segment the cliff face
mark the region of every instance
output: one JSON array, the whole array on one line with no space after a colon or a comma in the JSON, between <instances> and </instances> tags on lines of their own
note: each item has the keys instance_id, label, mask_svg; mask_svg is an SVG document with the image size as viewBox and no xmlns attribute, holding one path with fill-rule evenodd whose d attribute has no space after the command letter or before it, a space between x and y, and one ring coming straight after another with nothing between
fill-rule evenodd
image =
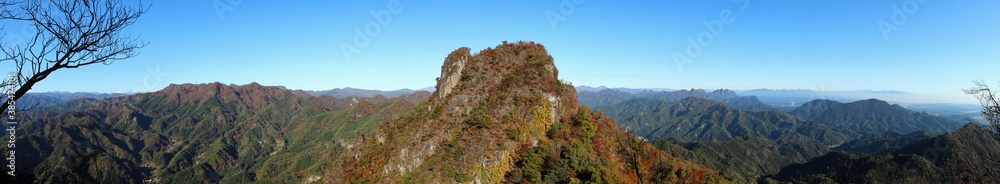
<instances>
[{"instance_id":1,"label":"cliff face","mask_svg":"<svg viewBox=\"0 0 1000 184\"><path fill-rule=\"evenodd\" d=\"M376 182L381 183L410 182L427 183L480 182L490 183L505 182L576 181L580 180L633 182L641 180L705 182L720 180L718 176L701 166L664 155L619 129L611 119L604 117L601 112L577 106L575 87L560 82L553 60L541 44L530 42L519 42L486 49L472 55L469 48L459 48L446 57L437 86L438 90L409 113L394 121L377 125L379 129L373 136L359 139L344 155L343 161L330 172L332 181L338 183Z\"/></svg>"},{"instance_id":2,"label":"cliff face","mask_svg":"<svg viewBox=\"0 0 1000 184\"><path fill-rule=\"evenodd\" d=\"M447 58L442 68L441 75L438 79L438 82L435 89L439 89L439 93L442 95L438 95L439 99L443 98L452 92L453 88L460 82L462 71L468 58L469 52L469 48L465 47L458 49L451 54Z\"/></svg>"}]
</instances>

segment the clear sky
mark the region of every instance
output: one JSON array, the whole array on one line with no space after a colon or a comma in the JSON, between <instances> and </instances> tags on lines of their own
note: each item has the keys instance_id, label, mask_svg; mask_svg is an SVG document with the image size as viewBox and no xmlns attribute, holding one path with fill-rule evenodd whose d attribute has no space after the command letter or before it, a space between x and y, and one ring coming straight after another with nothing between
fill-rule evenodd
<instances>
[{"instance_id":1,"label":"clear sky","mask_svg":"<svg viewBox=\"0 0 1000 184\"><path fill-rule=\"evenodd\" d=\"M816 89L821 90L897 90L960 102L974 102L973 96L962 94L960 89L971 86L971 80L985 80L991 84L1000 79L1000 1L887 0L803 1L635 1L631 2L586 0L547 1L525 0L486 1L440 1L400 0L397 8L387 7L396 3L388 0L354 1L249 1L231 0L201 1L162 0L153 2L149 12L127 31L150 43L138 57L108 65L96 65L59 71L35 87L33 92L54 91L124 92L159 90L171 83L200 83L215 82L243 84L257 82L266 85L282 85L292 89L321 90L346 87L387 90L433 86L445 56L458 47L469 47L476 51L508 41L526 40L544 44L555 59L562 78L577 85L642 88ZM367 45L356 45L357 30L369 32ZM387 12L392 18L382 23L371 13ZM359 48L349 57L345 56L344 44ZM5 31L17 33L18 26L8 25Z\"/></svg>"}]
</instances>

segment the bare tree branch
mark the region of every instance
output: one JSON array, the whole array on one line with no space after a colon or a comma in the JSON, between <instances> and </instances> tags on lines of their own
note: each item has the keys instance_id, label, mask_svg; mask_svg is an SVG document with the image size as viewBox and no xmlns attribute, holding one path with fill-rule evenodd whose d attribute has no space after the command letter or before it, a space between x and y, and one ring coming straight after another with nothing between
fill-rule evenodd
<instances>
[{"instance_id":1,"label":"bare tree branch","mask_svg":"<svg viewBox=\"0 0 1000 184\"><path fill-rule=\"evenodd\" d=\"M118 0L72 0L6 1L0 0L0 20L20 21L35 28L34 34L23 43L0 43L0 51L3 55L0 59L0 63L14 62L16 76L13 87L17 89L13 96L15 101L20 98L39 82L45 79L55 71L66 68L74 68L99 63L108 65L116 61L136 57L141 49L148 44L130 35L122 33L124 29L132 24L149 9L140 2L137 7L125 6ZM10 105L4 101L0 109L5 109Z\"/></svg>"},{"instance_id":2,"label":"bare tree branch","mask_svg":"<svg viewBox=\"0 0 1000 184\"><path fill-rule=\"evenodd\" d=\"M975 85L974 87L962 90L967 94L975 95L980 102L983 108L981 112L984 119L988 122L990 127L994 130L994 137L1000 140L1000 133L996 132L1000 130L1000 98L996 97L997 92L990 89L990 87L981 81L972 81Z\"/></svg>"}]
</instances>

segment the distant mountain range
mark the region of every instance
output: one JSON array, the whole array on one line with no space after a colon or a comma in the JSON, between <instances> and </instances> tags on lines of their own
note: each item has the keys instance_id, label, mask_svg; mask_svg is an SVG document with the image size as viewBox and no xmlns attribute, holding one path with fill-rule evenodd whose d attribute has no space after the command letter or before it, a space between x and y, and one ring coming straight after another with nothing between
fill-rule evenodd
<instances>
[{"instance_id":1,"label":"distant mountain range","mask_svg":"<svg viewBox=\"0 0 1000 184\"><path fill-rule=\"evenodd\" d=\"M304 91L308 94L314 96L321 96L325 95L330 96L341 98L350 97L358 97L367 98L374 97L380 95L388 98L392 98L407 94L410 94L419 91L429 91L424 89L418 90L405 89L388 91L375 90L371 90L352 88L340 88L328 90L318 91Z\"/></svg>"},{"instance_id":2,"label":"distant mountain range","mask_svg":"<svg viewBox=\"0 0 1000 184\"><path fill-rule=\"evenodd\" d=\"M72 100L84 98L101 99L112 97L130 95L125 93L99 93L77 92L42 92L40 93L28 93L18 99L16 106L20 109L27 109L31 107L36 107L36 108L49 106L65 102ZM8 98L4 97L0 99L5 102Z\"/></svg>"},{"instance_id":3,"label":"distant mountain range","mask_svg":"<svg viewBox=\"0 0 1000 184\"><path fill-rule=\"evenodd\" d=\"M838 101L847 102L888 95L909 95L910 93L899 91L879 91L869 90L847 91L831 91L821 90L799 89L789 90L781 89L777 90L771 89L754 89L752 90L737 90L738 94L746 96L757 96L765 103L775 106L797 106L809 101L820 99L828 99Z\"/></svg>"},{"instance_id":4,"label":"distant mountain range","mask_svg":"<svg viewBox=\"0 0 1000 184\"><path fill-rule=\"evenodd\" d=\"M815 100L806 103L789 113L807 120L821 123L838 128L848 129L862 133L880 133L888 131L911 132L922 130L927 130L937 132L942 132L953 131L962 126L962 123L921 112L914 112L902 107L898 105L891 105L884 101L873 99L869 99L848 103L844 103L828 100Z\"/></svg>"},{"instance_id":5,"label":"distant mountain range","mask_svg":"<svg viewBox=\"0 0 1000 184\"><path fill-rule=\"evenodd\" d=\"M877 154L891 152L934 136L938 132L955 131L962 123L921 112L914 112L897 105L890 105L886 102L873 99L844 103L827 100L814 100L788 113L780 111L744 111L722 102L694 97L691 92L679 93L692 96L676 102L639 98L617 103L615 98L604 98L610 105L595 107L617 121L619 126L654 143L657 147L673 155L691 160L718 170L729 180L746 183L768 175L777 174L787 164L802 163L833 150L849 151L861 154ZM725 92L707 93L695 91L695 94L718 99L722 97L747 100L752 98L733 98ZM613 90L604 90L595 96L633 97ZM894 131L911 132L905 135ZM581 97L581 101L594 96ZM732 167L733 164L742 164L738 167Z\"/></svg>"},{"instance_id":6,"label":"distant mountain range","mask_svg":"<svg viewBox=\"0 0 1000 184\"><path fill-rule=\"evenodd\" d=\"M609 88L605 86L592 87L590 86L583 85L581 86L576 86L576 90L579 92L598 92L607 89L611 89L620 91L628 93L637 94L646 91L655 91L653 92L665 91L669 92L670 91L677 91L677 89L663 88L621 88L623 87L615 88Z\"/></svg>"},{"instance_id":7,"label":"distant mountain range","mask_svg":"<svg viewBox=\"0 0 1000 184\"><path fill-rule=\"evenodd\" d=\"M841 102L851 102L859 100L883 97L911 96L915 94L898 91L876 91L870 90L848 91L822 91L801 89L797 90L779 90L765 89L743 90L729 90L723 89L712 91L698 89L682 90L659 88L622 88L590 87L576 87L579 92L580 103L589 106L602 106L617 103L636 98L645 98L656 99L674 102L689 96L693 96L725 103L734 107L750 111L767 111L774 110L791 111L807 102L819 99L830 100ZM901 103L893 102L913 111L924 112L935 115L957 116L953 119L978 118L978 112L981 107L977 104L922 103ZM652 96L663 96L667 94L673 94L674 98L658 98ZM699 94L698 90L704 91L704 94Z\"/></svg>"},{"instance_id":8,"label":"distant mountain range","mask_svg":"<svg viewBox=\"0 0 1000 184\"><path fill-rule=\"evenodd\" d=\"M632 133L653 140L670 137L676 137L693 141L723 141L739 136L745 136L762 137L779 143L792 142L802 143L812 141L816 141L829 145L834 145L846 142L860 135L850 131L834 129L822 124L806 121L784 113L775 111L769 112L748 112L737 109L718 102L694 97L690 97L675 103L653 100L636 99L610 106L603 106L595 108L603 111L610 117L617 120L620 126L624 127Z\"/></svg>"},{"instance_id":9,"label":"distant mountain range","mask_svg":"<svg viewBox=\"0 0 1000 184\"><path fill-rule=\"evenodd\" d=\"M18 100L18 108L27 108L33 106L37 108L50 106L78 99L90 98L99 100L110 97L125 96L135 94L133 93L104 93L82 92L41 92L39 93L28 93ZM296 93L302 93L314 96L331 96L339 98L353 97L370 98L380 95L386 98L393 98L408 94L412 94L419 91L423 91L434 92L434 87L421 88L417 90L405 89L387 91L379 90L373 90L353 88L348 87L346 88L339 88L328 90L317 91L305 90L291 90ZM273 86L282 90L287 90L284 86ZM232 84L226 86L237 87L240 85ZM4 96L1 100L7 100Z\"/></svg>"},{"instance_id":10,"label":"distant mountain range","mask_svg":"<svg viewBox=\"0 0 1000 184\"><path fill-rule=\"evenodd\" d=\"M738 96L733 91L722 89L709 92L703 89L680 90L674 91L644 91L634 94L612 89L604 89L598 92L582 92L578 93L578 97L580 104L595 107L611 105L635 99L648 99L669 102L678 102L689 97L695 97L725 103L733 107L748 111L767 111L778 110L768 105L761 102L754 96L748 96L744 97Z\"/></svg>"},{"instance_id":11,"label":"distant mountain range","mask_svg":"<svg viewBox=\"0 0 1000 184\"><path fill-rule=\"evenodd\" d=\"M763 99L765 103L783 105L795 102L798 104L817 99L833 99L839 101L851 101L860 100L859 96L875 94L892 95L902 95L913 94L908 92L889 90L880 91L876 90L835 91L816 90L806 89L765 89L742 90L731 90L742 96L757 96ZM637 94L645 91L662 92L666 92L679 91L679 89L665 88L623 88L625 87L610 88L603 86L593 87L592 86L576 86L578 92L598 92L607 89L611 89L633 94Z\"/></svg>"}]
</instances>

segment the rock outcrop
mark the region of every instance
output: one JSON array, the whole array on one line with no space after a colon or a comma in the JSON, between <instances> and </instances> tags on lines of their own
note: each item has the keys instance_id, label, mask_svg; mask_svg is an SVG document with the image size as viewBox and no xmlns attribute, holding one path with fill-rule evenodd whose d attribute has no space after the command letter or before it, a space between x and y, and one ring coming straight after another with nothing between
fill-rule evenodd
<instances>
[{"instance_id":1,"label":"rock outcrop","mask_svg":"<svg viewBox=\"0 0 1000 184\"><path fill-rule=\"evenodd\" d=\"M441 75L438 79L437 83L436 88L440 95L437 95L439 99L446 97L458 83L461 78L462 71L468 58L470 48L464 47L455 51L447 57L441 71Z\"/></svg>"},{"instance_id":2,"label":"rock outcrop","mask_svg":"<svg viewBox=\"0 0 1000 184\"><path fill-rule=\"evenodd\" d=\"M332 182L337 183L456 183L539 182L543 181L564 182L579 180L600 182L669 181L721 181L718 175L702 166L661 154L651 146L618 128L612 120L586 107L578 106L575 88L560 81L553 59L541 44L530 42L505 43L470 55L469 48L459 48L445 58L441 76L431 97L413 110L395 121L379 124L374 138L365 138L345 153L343 162L330 172ZM674 169L692 172L675 173Z\"/></svg>"}]
</instances>

